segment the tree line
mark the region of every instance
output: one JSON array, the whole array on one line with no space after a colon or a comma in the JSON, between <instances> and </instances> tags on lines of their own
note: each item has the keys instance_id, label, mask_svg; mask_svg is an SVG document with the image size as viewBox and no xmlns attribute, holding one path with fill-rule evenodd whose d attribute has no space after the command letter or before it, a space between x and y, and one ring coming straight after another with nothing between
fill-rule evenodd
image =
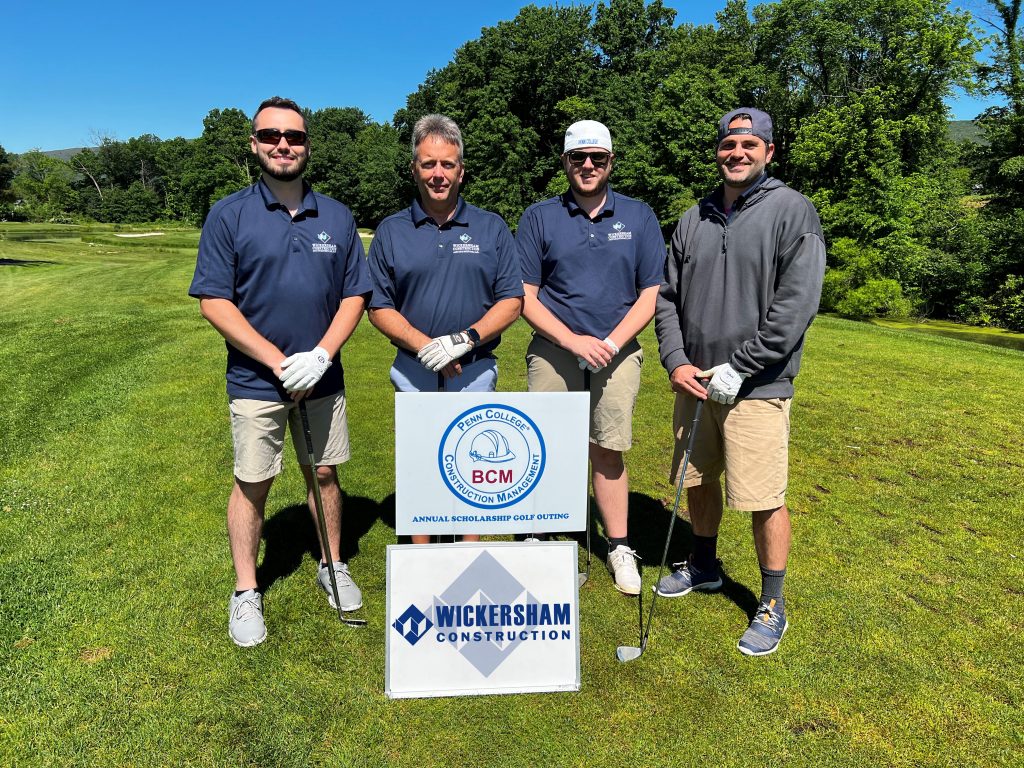
<instances>
[{"instance_id":1,"label":"tree line","mask_svg":"<svg viewBox=\"0 0 1024 768\"><path fill-rule=\"evenodd\" d=\"M927 316L1024 329L1024 83L1018 24L1022 0L988 0L987 15L953 9L943 0L785 0L749 7L744 0L730 0L713 25L675 25L675 12L656 0L603 0L594 6L524 7L514 19L498 23L458 49L449 65L430 72L389 124L377 124L357 107L327 108L307 113L312 151L307 177L315 188L348 204L362 226L374 227L383 217L407 205L414 192L408 170L410 133L415 119L431 111L448 114L462 126L466 143L466 199L498 213L514 226L525 206L567 187L557 160L565 127L576 119L599 119L611 128L617 157L613 183L617 189L650 203L667 233L685 210L718 183L712 160L717 117L738 105L759 106L774 117L776 153L771 172L814 200L830 246L822 308L849 316ZM0 150L0 218L57 221L139 222L166 219L200 224L215 200L256 180L259 169L249 151L250 118L239 108L211 109L200 138L106 140L63 161L34 151L13 158ZM945 99L955 90L1001 96L1006 103L977 117L985 142L956 144L948 138ZM986 42L996 54L983 65L975 58Z\"/></svg>"}]
</instances>

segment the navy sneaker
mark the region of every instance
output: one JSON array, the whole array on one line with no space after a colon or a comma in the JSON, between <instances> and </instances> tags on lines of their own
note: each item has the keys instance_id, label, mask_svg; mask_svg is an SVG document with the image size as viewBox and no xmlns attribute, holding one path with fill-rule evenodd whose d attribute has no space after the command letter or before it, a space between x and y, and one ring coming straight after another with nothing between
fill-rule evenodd
<instances>
[{"instance_id":1,"label":"navy sneaker","mask_svg":"<svg viewBox=\"0 0 1024 768\"><path fill-rule=\"evenodd\" d=\"M720 569L720 561L716 561L715 570L699 571L692 567L688 560L681 563L673 563L673 572L661 579L654 589L660 597L676 597L685 595L694 590L711 591L716 590L722 586L722 581Z\"/></svg>"},{"instance_id":2,"label":"navy sneaker","mask_svg":"<svg viewBox=\"0 0 1024 768\"><path fill-rule=\"evenodd\" d=\"M749 656L763 656L774 652L778 647L784 634L788 628L788 622L785 616L784 608L776 609L776 600L772 599L769 603L761 603L750 625L738 642L737 647L740 652Z\"/></svg>"}]
</instances>

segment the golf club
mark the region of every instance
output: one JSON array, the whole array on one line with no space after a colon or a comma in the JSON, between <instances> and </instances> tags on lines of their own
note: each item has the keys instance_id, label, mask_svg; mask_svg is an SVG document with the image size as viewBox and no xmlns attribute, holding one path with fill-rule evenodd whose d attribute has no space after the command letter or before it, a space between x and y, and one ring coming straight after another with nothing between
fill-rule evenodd
<instances>
[{"instance_id":1,"label":"golf club","mask_svg":"<svg viewBox=\"0 0 1024 768\"><path fill-rule=\"evenodd\" d=\"M618 646L616 653L618 661L624 663L639 658L646 649L652 624L653 616L658 594L657 585L661 580L667 559L669 548L683 488L685 473L689 462L702 409L704 404L704 400L698 399L687 445L679 475L676 494L662 558L648 615L646 628L643 632L640 646Z\"/></svg>"},{"instance_id":2,"label":"golf club","mask_svg":"<svg viewBox=\"0 0 1024 768\"><path fill-rule=\"evenodd\" d=\"M446 383L443 371L437 371L437 384L436 391L441 393L446 391ZM441 543L443 536L440 534L432 536L430 540L431 543ZM458 534L452 532L452 543L456 543L458 540Z\"/></svg>"},{"instance_id":3,"label":"golf club","mask_svg":"<svg viewBox=\"0 0 1024 768\"><path fill-rule=\"evenodd\" d=\"M331 561L327 526L323 509L323 504L316 469L313 442L305 400L299 400L299 409L312 478L315 506L322 548L327 555L327 559ZM346 617L342 609L334 570L332 562L327 564L333 594L339 618L345 625L353 627L367 627L367 620Z\"/></svg>"},{"instance_id":4,"label":"golf club","mask_svg":"<svg viewBox=\"0 0 1024 768\"><path fill-rule=\"evenodd\" d=\"M586 568L584 572L578 573L578 586L582 587L589 579L591 567L592 550L591 545L591 506L590 479L589 474L590 470L588 465L587 492L586 517L586 543L587 555ZM584 391L589 395L591 388L591 372L588 367L583 369L583 381Z\"/></svg>"}]
</instances>

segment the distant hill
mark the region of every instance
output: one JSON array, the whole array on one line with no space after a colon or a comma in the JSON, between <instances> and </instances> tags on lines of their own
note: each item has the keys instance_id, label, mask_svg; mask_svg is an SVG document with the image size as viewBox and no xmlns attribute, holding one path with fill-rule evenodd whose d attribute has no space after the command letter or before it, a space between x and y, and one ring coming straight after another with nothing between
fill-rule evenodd
<instances>
[{"instance_id":1,"label":"distant hill","mask_svg":"<svg viewBox=\"0 0 1024 768\"><path fill-rule=\"evenodd\" d=\"M79 147L77 148L69 148L65 149L44 151L43 154L47 156L56 158L62 160L67 160L87 148Z\"/></svg>"},{"instance_id":2,"label":"distant hill","mask_svg":"<svg viewBox=\"0 0 1024 768\"><path fill-rule=\"evenodd\" d=\"M968 141L978 144L987 144L978 125L972 120L955 120L948 122L949 137L955 142Z\"/></svg>"},{"instance_id":3,"label":"distant hill","mask_svg":"<svg viewBox=\"0 0 1024 768\"><path fill-rule=\"evenodd\" d=\"M67 160L86 149L85 147L79 147L75 148L70 148L55 150L49 150L41 151L41 154L62 160ZM12 157L17 157L19 153L15 153L10 153Z\"/></svg>"}]
</instances>

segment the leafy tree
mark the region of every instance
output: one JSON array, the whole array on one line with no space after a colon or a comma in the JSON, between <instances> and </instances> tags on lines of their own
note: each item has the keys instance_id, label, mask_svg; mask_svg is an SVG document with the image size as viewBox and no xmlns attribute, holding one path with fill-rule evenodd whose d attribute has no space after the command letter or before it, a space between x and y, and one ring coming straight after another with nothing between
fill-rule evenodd
<instances>
[{"instance_id":1,"label":"leafy tree","mask_svg":"<svg viewBox=\"0 0 1024 768\"><path fill-rule=\"evenodd\" d=\"M483 30L479 39L467 43L457 50L453 61L442 69L429 73L422 87L408 97L406 107L396 113L394 122L404 144L410 140L413 123L426 113L439 112L452 117L461 127L466 145L467 200L495 211L514 224L524 208L544 195L549 181L560 170L557 162L567 122L563 108L569 99L589 95L594 88L597 57L590 36L591 11L587 6L543 7L527 6L513 19Z\"/></svg>"},{"instance_id":2,"label":"leafy tree","mask_svg":"<svg viewBox=\"0 0 1024 768\"><path fill-rule=\"evenodd\" d=\"M204 120L203 136L191 143L187 150L179 144L167 152L157 154L160 164L180 164L180 183L171 186L172 203L185 219L198 224L203 221L213 204L223 197L252 183L258 178L259 168L250 148L251 122L240 109L212 109Z\"/></svg>"},{"instance_id":3,"label":"leafy tree","mask_svg":"<svg viewBox=\"0 0 1024 768\"><path fill-rule=\"evenodd\" d=\"M34 150L18 156L16 172L12 185L16 208L20 207L22 215L33 221L70 221L78 203L77 193L73 187L74 173L66 162L45 155L41 152Z\"/></svg>"},{"instance_id":4,"label":"leafy tree","mask_svg":"<svg viewBox=\"0 0 1024 768\"><path fill-rule=\"evenodd\" d=\"M351 146L351 153L355 159L355 174L348 202L360 226L375 228L383 218L407 205L415 192L409 171L410 153L406 146L402 144L397 130L391 126L371 123L360 131Z\"/></svg>"},{"instance_id":5,"label":"leafy tree","mask_svg":"<svg viewBox=\"0 0 1024 768\"><path fill-rule=\"evenodd\" d=\"M0 147L0 200L7 194L12 180L15 174L14 164L11 157L1 145Z\"/></svg>"},{"instance_id":6,"label":"leafy tree","mask_svg":"<svg viewBox=\"0 0 1024 768\"><path fill-rule=\"evenodd\" d=\"M182 185L186 169L190 164L193 155L196 151L196 142L179 137L162 142L158 147L155 158L157 173L161 181L161 188L163 195L163 215L188 221L199 220L198 214L190 208L190 192Z\"/></svg>"},{"instance_id":7,"label":"leafy tree","mask_svg":"<svg viewBox=\"0 0 1024 768\"><path fill-rule=\"evenodd\" d=\"M305 175L306 180L320 192L351 205L356 189L363 181L356 171L358 160L354 145L357 134L371 123L365 113L355 107L339 108L332 107L313 112L307 116L307 126L310 137L310 159Z\"/></svg>"},{"instance_id":8,"label":"leafy tree","mask_svg":"<svg viewBox=\"0 0 1024 768\"><path fill-rule=\"evenodd\" d=\"M204 127L201 139L205 142L207 150L219 158L237 168L237 178L246 182L242 186L255 182L260 172L257 160L252 156L250 145L251 121L242 110L235 108L211 110L203 121Z\"/></svg>"},{"instance_id":9,"label":"leafy tree","mask_svg":"<svg viewBox=\"0 0 1024 768\"><path fill-rule=\"evenodd\" d=\"M0 221L11 219L14 215L12 206L13 200L13 195L10 189L11 182L15 175L15 167L11 157L1 145L0 148Z\"/></svg>"}]
</instances>

